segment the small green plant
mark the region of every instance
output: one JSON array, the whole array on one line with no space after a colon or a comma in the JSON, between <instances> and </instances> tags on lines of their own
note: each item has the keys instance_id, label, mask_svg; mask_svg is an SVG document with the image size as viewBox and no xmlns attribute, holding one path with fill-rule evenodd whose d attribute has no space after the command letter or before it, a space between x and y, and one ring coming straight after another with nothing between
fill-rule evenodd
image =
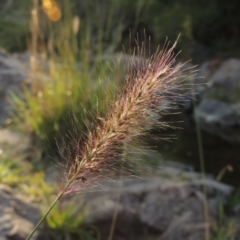
<instances>
[{"instance_id":1,"label":"small green plant","mask_svg":"<svg viewBox=\"0 0 240 240\"><path fill-rule=\"evenodd\" d=\"M78 202L77 206L76 203L72 202L67 205L61 205L61 203L60 203L54 208L46 219L46 221L47 225L50 230L50 235L52 235L54 239L69 239L70 237L74 237L81 240L98 240L101 238L96 230L96 229L89 227L84 226L84 219L85 215L84 212L84 208L81 208L79 202Z\"/></svg>"},{"instance_id":2,"label":"small green plant","mask_svg":"<svg viewBox=\"0 0 240 240\"><path fill-rule=\"evenodd\" d=\"M236 239L236 235L239 230L239 227L236 221L237 220L232 219L228 219L227 217L220 223L216 224L213 228L213 240L234 240Z\"/></svg>"},{"instance_id":3,"label":"small green plant","mask_svg":"<svg viewBox=\"0 0 240 240\"><path fill-rule=\"evenodd\" d=\"M20 176L21 174L21 169L19 165L17 164L16 156L14 158L16 161L10 160L12 158L6 154L3 150L0 149L1 152L0 157L0 183L5 184L11 186L16 186L21 178Z\"/></svg>"},{"instance_id":4,"label":"small green plant","mask_svg":"<svg viewBox=\"0 0 240 240\"><path fill-rule=\"evenodd\" d=\"M32 172L27 176L25 177L25 181L24 181L18 185L18 187L23 194L31 198L34 202L39 203L46 201L46 199L56 193L57 189L57 186L55 185L52 186L47 183L45 178L45 174L41 171L37 171L39 172Z\"/></svg>"},{"instance_id":5,"label":"small green plant","mask_svg":"<svg viewBox=\"0 0 240 240\"><path fill-rule=\"evenodd\" d=\"M238 187L234 193L230 196L228 200L230 208L230 210L234 210L235 207L240 206L240 187Z\"/></svg>"},{"instance_id":6,"label":"small green plant","mask_svg":"<svg viewBox=\"0 0 240 240\"><path fill-rule=\"evenodd\" d=\"M220 193L218 193L219 202L218 205L218 214L219 218L217 223L214 225L213 230L213 240L232 240L236 239L237 232L240 230L239 225L236 219L231 219L227 213L223 203L222 200L223 199ZM239 204L240 204L240 189L237 189L237 191L229 196L228 199L228 206L231 208L227 209L231 212L235 209L233 208ZM227 165L221 170L216 178L217 181L221 181L222 178L227 171L233 172L233 169L231 165Z\"/></svg>"},{"instance_id":7,"label":"small green plant","mask_svg":"<svg viewBox=\"0 0 240 240\"><path fill-rule=\"evenodd\" d=\"M35 202L42 201L46 197L50 196L56 192L56 186L54 187L49 186L46 182L44 173L40 170L34 170L32 165L24 159L26 157L22 154L16 156L16 154L11 154L9 150L1 150L0 159L0 183L5 184L12 187L17 189L25 195L27 195L29 199L31 199Z\"/></svg>"},{"instance_id":8,"label":"small green plant","mask_svg":"<svg viewBox=\"0 0 240 240\"><path fill-rule=\"evenodd\" d=\"M54 208L46 219L47 226L50 229L48 235L53 236L53 239L68 239L71 237L81 240L99 240L100 236L94 227L84 225L84 221L85 215L86 210L82 204L78 202L77 205L73 200L67 204L61 204L61 202Z\"/></svg>"}]
</instances>

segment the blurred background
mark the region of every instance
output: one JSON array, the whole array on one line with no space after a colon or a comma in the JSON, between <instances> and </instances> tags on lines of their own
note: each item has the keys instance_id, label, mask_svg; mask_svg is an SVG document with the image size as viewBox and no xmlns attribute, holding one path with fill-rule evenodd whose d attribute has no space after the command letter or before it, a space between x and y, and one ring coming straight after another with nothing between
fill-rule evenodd
<instances>
[{"instance_id":1,"label":"blurred background","mask_svg":"<svg viewBox=\"0 0 240 240\"><path fill-rule=\"evenodd\" d=\"M183 101L178 101L178 109L159 119L173 126L158 130L151 130L156 140L150 139L144 143L151 151L130 153L139 161L144 173L137 173L138 178L131 181L123 181L115 186L110 185L108 192L78 194L61 202L48 217L44 226L37 234L36 239L44 239L121 240L206 239L225 240L240 239L240 0L204 0L200 1L184 0L134 0L0 0L0 217L0 239L24 239L57 194L58 185L56 180L63 170L61 166L73 155L77 144L85 139L87 131L93 129L97 122L96 117L104 117L110 102L115 100L124 83L129 64L129 59L136 46L136 38L139 43L150 40L149 53L153 54L158 46L162 47L167 40L171 46L178 37L176 52L181 52L177 57L177 62L186 62L187 88L176 90L187 95ZM189 71L194 65L198 70L195 76ZM144 165L152 169L152 173L146 173Z\"/></svg>"}]
</instances>

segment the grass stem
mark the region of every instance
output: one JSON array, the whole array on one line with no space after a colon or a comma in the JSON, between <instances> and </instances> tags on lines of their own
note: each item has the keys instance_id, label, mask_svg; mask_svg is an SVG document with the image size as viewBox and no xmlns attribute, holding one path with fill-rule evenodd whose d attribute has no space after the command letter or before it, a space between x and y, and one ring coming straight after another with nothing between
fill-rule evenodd
<instances>
[{"instance_id":1,"label":"grass stem","mask_svg":"<svg viewBox=\"0 0 240 240\"><path fill-rule=\"evenodd\" d=\"M200 122L199 118L195 113L194 116L196 125L196 129L197 139L199 153L200 167L201 175L203 182L206 178L206 174L205 163L203 146L203 142L202 138ZM207 192L207 188L206 184L203 183L203 192L205 197L203 202L204 214L204 218L206 223L205 234L205 240L210 240L210 228L209 230L210 223L209 210L208 205ZM193 101L194 107L195 110L196 108L196 103L197 102ZM196 95L196 92L194 88L194 91L193 96ZM195 86L194 87L195 89Z\"/></svg>"},{"instance_id":2,"label":"grass stem","mask_svg":"<svg viewBox=\"0 0 240 240\"><path fill-rule=\"evenodd\" d=\"M69 187L71 183L70 180L66 185L64 189L59 193L55 200L54 200L49 208L43 216L39 221L35 227L26 239L26 240L30 240L34 234L40 226L42 223L44 221L51 211L55 206L60 199L64 194Z\"/></svg>"}]
</instances>

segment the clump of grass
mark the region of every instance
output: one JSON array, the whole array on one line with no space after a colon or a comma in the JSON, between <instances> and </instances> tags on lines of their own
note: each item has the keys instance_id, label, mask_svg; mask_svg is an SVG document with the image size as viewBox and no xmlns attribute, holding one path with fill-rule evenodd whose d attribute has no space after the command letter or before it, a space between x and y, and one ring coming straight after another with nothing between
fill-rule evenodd
<instances>
[{"instance_id":1,"label":"clump of grass","mask_svg":"<svg viewBox=\"0 0 240 240\"><path fill-rule=\"evenodd\" d=\"M98 230L91 226L84 224L84 219L86 215L86 208L83 203L69 202L66 204L58 204L58 206L54 208L46 219L46 222L48 226L49 230L46 232L47 236L51 236L51 239L68 239L73 238L85 240L95 240L100 239L99 235ZM44 237L44 234L41 236ZM80 213L79 215L79 211L81 211Z\"/></svg>"},{"instance_id":2,"label":"clump of grass","mask_svg":"<svg viewBox=\"0 0 240 240\"><path fill-rule=\"evenodd\" d=\"M51 195L56 191L57 187L52 187L47 184L45 180L45 176L41 169L35 169L31 163L25 161L25 154L20 154L16 155L15 153L11 153L9 148L2 150L0 148L0 182L7 185L19 190L23 194L27 196L35 202L43 201L43 197L47 197Z\"/></svg>"},{"instance_id":3,"label":"clump of grass","mask_svg":"<svg viewBox=\"0 0 240 240\"><path fill-rule=\"evenodd\" d=\"M58 149L56 145L56 140L60 144L59 135L66 140L65 136L69 134L70 125L73 118L77 120L80 130L86 132L86 122L91 122L97 112L102 115L106 108L105 103L99 99L105 99L112 98L115 91L114 81L110 82L107 81L104 74L109 75L112 70L98 58L98 54L102 53L100 41L97 45L100 51L93 53L97 56L93 56L90 45L92 36L92 26L78 17L72 15L69 1L64 1L64 10L62 19L58 22L51 23L43 13L38 1L34 1L31 24L32 36L30 49L31 51L30 62L31 68L29 74L31 78L30 86L25 86L22 96L12 94L11 101L15 109L14 120L24 126L25 129L42 142L45 151L49 153L56 153ZM81 39L79 40L79 35L80 33ZM103 34L102 32L96 34Z\"/></svg>"},{"instance_id":4,"label":"clump of grass","mask_svg":"<svg viewBox=\"0 0 240 240\"><path fill-rule=\"evenodd\" d=\"M107 176L107 170L115 168L119 162L123 161L122 154L122 150L127 146L147 134L146 130L158 125L165 128L166 124L160 121L156 114L162 113L166 113L168 107L163 103L167 100L174 104L176 97L181 97L176 93L174 93L174 89L181 87L183 83L179 80L178 75L181 71L183 64L174 65L176 54L174 53L175 43L172 48L164 47L162 51L158 51L151 57L144 59L146 52L145 45L138 47L138 53L141 57L136 61L132 61L130 68L130 72L126 82L126 86L121 93L118 99L112 105L106 117L100 118L95 130L89 131L87 139L84 144L76 145L76 153L72 160L68 159L65 176L66 180L65 184L61 186L59 194L48 210L28 238L30 239L43 220L51 211L58 201L65 195L69 195L82 190L87 186L100 183L101 177Z\"/></svg>"},{"instance_id":5,"label":"clump of grass","mask_svg":"<svg viewBox=\"0 0 240 240\"><path fill-rule=\"evenodd\" d=\"M235 219L228 218L226 215L225 217L222 221L218 223L213 226L213 235L212 239L215 240L232 240L236 239L237 234L240 229L238 224Z\"/></svg>"},{"instance_id":6,"label":"clump of grass","mask_svg":"<svg viewBox=\"0 0 240 240\"><path fill-rule=\"evenodd\" d=\"M2 184L6 184L13 187L17 184L19 183L21 170L20 166L16 163L19 161L9 161L11 157L6 154L1 148L0 151L0 181ZM16 159L16 156L14 156L14 159Z\"/></svg>"}]
</instances>

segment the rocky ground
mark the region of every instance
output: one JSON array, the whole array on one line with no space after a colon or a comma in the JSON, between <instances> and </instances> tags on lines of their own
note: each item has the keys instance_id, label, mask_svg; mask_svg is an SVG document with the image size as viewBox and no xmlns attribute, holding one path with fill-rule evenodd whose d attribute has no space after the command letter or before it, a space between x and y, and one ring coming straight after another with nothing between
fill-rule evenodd
<instances>
[{"instance_id":1,"label":"rocky ground","mask_svg":"<svg viewBox=\"0 0 240 240\"><path fill-rule=\"evenodd\" d=\"M33 228L37 223L41 217L40 211L32 204L25 198L18 196L14 190L9 187L5 185L0 184L0 240L7 240L12 239L21 240L25 239ZM35 238L39 235L37 233L33 239L37 239Z\"/></svg>"}]
</instances>

